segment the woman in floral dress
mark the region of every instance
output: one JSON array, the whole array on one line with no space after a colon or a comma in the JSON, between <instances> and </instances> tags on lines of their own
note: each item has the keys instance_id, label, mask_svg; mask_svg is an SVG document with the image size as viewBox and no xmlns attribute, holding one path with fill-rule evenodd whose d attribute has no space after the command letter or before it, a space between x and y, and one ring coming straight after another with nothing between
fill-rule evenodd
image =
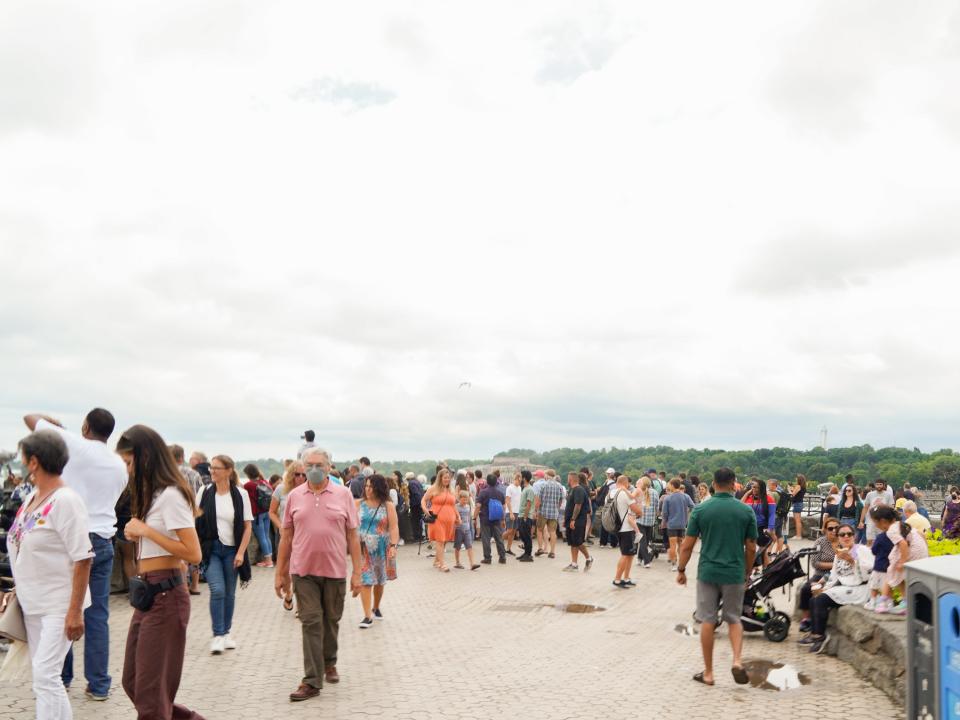
<instances>
[{"instance_id":1,"label":"woman in floral dress","mask_svg":"<svg viewBox=\"0 0 960 720\"><path fill-rule=\"evenodd\" d=\"M398 519L395 505L390 499L388 483L382 475L376 473L367 478L364 488L364 497L357 502L362 560L360 597L365 615L359 626L363 628L370 628L375 620L382 620L383 616L380 608L387 580L396 580L396 554L399 541Z\"/></svg>"}]
</instances>

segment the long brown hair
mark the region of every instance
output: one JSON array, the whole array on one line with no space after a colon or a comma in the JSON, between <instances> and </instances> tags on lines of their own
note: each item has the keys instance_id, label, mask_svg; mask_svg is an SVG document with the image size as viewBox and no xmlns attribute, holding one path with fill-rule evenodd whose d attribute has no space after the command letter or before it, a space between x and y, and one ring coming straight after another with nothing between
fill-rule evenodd
<instances>
[{"instance_id":1,"label":"long brown hair","mask_svg":"<svg viewBox=\"0 0 960 720\"><path fill-rule=\"evenodd\" d=\"M129 483L131 502L131 516L141 520L145 520L157 492L169 487L177 487L196 513L196 505L194 493L181 473L166 443L156 431L144 425L135 425L124 432L119 438L116 449L118 453L132 454L133 458L133 475Z\"/></svg>"}]
</instances>

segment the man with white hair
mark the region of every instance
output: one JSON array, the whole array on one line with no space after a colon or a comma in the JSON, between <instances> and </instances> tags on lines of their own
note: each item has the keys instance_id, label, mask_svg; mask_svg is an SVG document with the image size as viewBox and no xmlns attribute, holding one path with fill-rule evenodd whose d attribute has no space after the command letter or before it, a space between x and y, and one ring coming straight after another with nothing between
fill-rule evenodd
<instances>
[{"instance_id":1,"label":"man with white hair","mask_svg":"<svg viewBox=\"0 0 960 720\"><path fill-rule=\"evenodd\" d=\"M352 562L351 591L355 597L361 588L361 553L357 529L358 519L354 498L348 489L330 481L331 456L326 450L316 447L306 450L303 460L308 481L290 491L285 505L275 577L275 591L280 598L290 597L291 585L297 598L302 628L304 675L300 685L290 696L291 701L303 701L318 695L324 680L329 683L339 683L337 669L338 631L345 601L348 551Z\"/></svg>"},{"instance_id":2,"label":"man with white hair","mask_svg":"<svg viewBox=\"0 0 960 720\"><path fill-rule=\"evenodd\" d=\"M903 512L906 524L917 530L922 534L930 531L932 527L930 521L918 512L916 502L909 500L903 504Z\"/></svg>"}]
</instances>

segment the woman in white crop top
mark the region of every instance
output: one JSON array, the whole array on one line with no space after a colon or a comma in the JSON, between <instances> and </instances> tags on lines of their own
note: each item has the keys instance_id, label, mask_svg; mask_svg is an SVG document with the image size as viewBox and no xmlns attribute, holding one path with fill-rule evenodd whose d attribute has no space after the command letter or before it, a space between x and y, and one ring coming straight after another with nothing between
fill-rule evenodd
<instances>
[{"instance_id":1,"label":"woman in white crop top","mask_svg":"<svg viewBox=\"0 0 960 720\"><path fill-rule=\"evenodd\" d=\"M135 608L128 632L123 672L123 688L136 708L139 718L168 717L202 720L201 715L175 703L175 693L180 681L190 612L190 597L184 582L184 563L199 563L201 551L195 526L196 504L192 490L180 472L166 444L160 435L146 426L136 425L124 432L117 443L117 451L126 464L130 478L131 516L124 529L127 539L138 543L139 576L156 590L153 604L147 612Z\"/></svg>"}]
</instances>

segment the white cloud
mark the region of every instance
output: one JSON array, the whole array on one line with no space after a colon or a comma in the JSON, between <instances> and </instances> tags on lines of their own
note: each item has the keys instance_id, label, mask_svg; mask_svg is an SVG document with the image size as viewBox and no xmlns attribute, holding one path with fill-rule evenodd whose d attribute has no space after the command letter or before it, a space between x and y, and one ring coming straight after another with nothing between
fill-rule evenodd
<instances>
[{"instance_id":1,"label":"white cloud","mask_svg":"<svg viewBox=\"0 0 960 720\"><path fill-rule=\"evenodd\" d=\"M243 456L288 454L309 425L338 456L479 456L510 447L666 444L702 446L813 445L821 424L829 424L833 443L954 446L957 341L950 332L957 308L957 128L953 86L960 29L947 3L883 7L864 23L864 6L751 4L740 12L711 3L652 7L621 4L455 8L435 2L401 15L396 9L175 2L133 12L122 3L79 12L68 5L15 4L16 25L44 41L0 43L6 68L21 68L0 125L0 238L7 280L0 310L0 447L20 437L19 414L38 409L60 413L75 424L93 404L114 408L120 424L154 423L169 440ZM65 14L72 12L68 42L53 53Z\"/></svg>"}]
</instances>

